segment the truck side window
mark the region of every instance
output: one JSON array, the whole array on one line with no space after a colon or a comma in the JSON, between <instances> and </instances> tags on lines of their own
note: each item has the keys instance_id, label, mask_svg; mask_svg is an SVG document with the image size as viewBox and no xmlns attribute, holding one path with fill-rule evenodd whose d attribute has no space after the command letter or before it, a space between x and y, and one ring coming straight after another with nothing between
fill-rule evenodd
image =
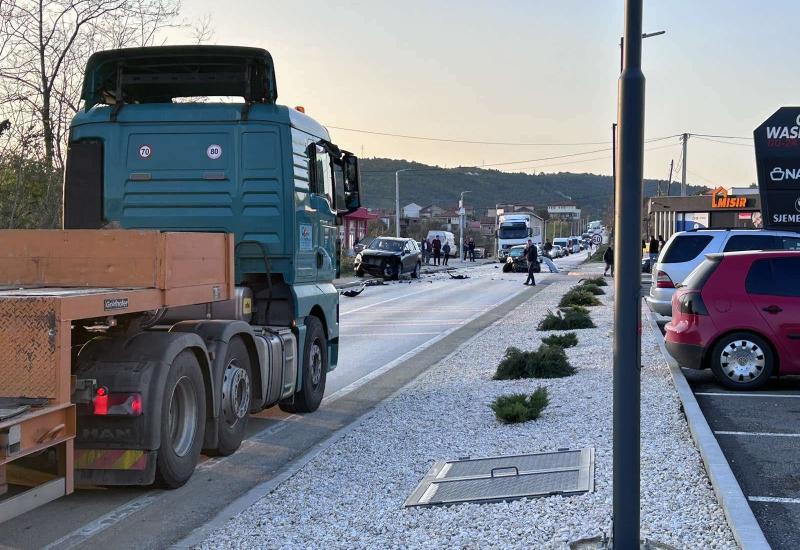
<instances>
[{"instance_id":1,"label":"truck side window","mask_svg":"<svg viewBox=\"0 0 800 550\"><path fill-rule=\"evenodd\" d=\"M330 155L325 148L318 145L314 145L314 154L311 160L314 163L312 184L310 188L312 193L321 195L327 198L333 208L333 176Z\"/></svg>"}]
</instances>

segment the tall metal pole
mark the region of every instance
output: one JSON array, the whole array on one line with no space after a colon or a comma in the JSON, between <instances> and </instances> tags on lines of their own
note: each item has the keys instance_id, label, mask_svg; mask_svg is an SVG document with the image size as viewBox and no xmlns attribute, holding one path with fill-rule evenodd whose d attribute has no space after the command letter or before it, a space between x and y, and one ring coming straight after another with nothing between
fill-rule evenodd
<instances>
[{"instance_id":1,"label":"tall metal pole","mask_svg":"<svg viewBox=\"0 0 800 550\"><path fill-rule=\"evenodd\" d=\"M671 159L670 163L669 176L667 182L666 196L669 196L673 171L674 165L674 159Z\"/></svg>"},{"instance_id":2,"label":"tall metal pole","mask_svg":"<svg viewBox=\"0 0 800 550\"><path fill-rule=\"evenodd\" d=\"M616 205L614 234L615 262L615 293L613 399L613 543L615 549L638 549L640 545L640 433L641 303L640 242L642 203L645 90L645 79L641 69L643 0L625 0L624 67L618 82L618 169L615 188Z\"/></svg>"},{"instance_id":3,"label":"tall metal pole","mask_svg":"<svg viewBox=\"0 0 800 550\"><path fill-rule=\"evenodd\" d=\"M400 224L399 201L399 173L403 170L399 170L395 172L396 178L396 191L395 204L396 212L395 216L396 228L396 237L400 238Z\"/></svg>"},{"instance_id":4,"label":"tall metal pole","mask_svg":"<svg viewBox=\"0 0 800 550\"><path fill-rule=\"evenodd\" d=\"M687 161L687 143L689 138L689 134L685 133L682 136L682 175L681 192L681 196L686 196L687 189L686 188Z\"/></svg>"}]
</instances>

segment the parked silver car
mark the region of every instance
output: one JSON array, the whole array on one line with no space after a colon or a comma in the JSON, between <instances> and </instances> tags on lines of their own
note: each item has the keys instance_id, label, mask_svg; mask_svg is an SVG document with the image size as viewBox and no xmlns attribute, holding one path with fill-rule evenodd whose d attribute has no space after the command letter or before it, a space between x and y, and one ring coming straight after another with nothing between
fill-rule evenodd
<instances>
[{"instance_id":1,"label":"parked silver car","mask_svg":"<svg viewBox=\"0 0 800 550\"><path fill-rule=\"evenodd\" d=\"M800 250L800 234L786 231L735 229L701 229L676 233L665 243L654 266L651 266L652 284L646 300L653 311L665 316L672 316L672 297L676 288L704 259L707 254L724 252L758 250Z\"/></svg>"}]
</instances>

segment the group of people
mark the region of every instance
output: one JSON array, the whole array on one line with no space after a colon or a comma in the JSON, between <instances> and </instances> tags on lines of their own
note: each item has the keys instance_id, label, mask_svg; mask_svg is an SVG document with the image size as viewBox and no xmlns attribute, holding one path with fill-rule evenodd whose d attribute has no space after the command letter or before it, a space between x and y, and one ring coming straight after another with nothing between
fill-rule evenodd
<instances>
[{"instance_id":1,"label":"group of people","mask_svg":"<svg viewBox=\"0 0 800 550\"><path fill-rule=\"evenodd\" d=\"M433 259L434 263L433 265L448 265L448 261L450 256L451 248L446 239L443 244L439 235L436 235L433 240L426 238L421 244L422 259L425 264L430 264L430 260Z\"/></svg>"}]
</instances>

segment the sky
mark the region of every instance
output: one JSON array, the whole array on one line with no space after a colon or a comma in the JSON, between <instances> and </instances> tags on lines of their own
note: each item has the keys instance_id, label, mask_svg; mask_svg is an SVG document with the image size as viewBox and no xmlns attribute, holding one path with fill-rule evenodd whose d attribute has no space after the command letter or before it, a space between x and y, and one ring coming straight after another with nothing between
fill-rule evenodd
<instances>
[{"instance_id":1,"label":"sky","mask_svg":"<svg viewBox=\"0 0 800 550\"><path fill-rule=\"evenodd\" d=\"M398 1L244 0L183 0L183 16L193 18L209 14L214 32L212 43L263 47L270 51L275 62L279 104L304 106L308 114L330 128L333 142L361 156L407 159L442 166L487 166L510 171L611 173L611 125L615 120L620 37L623 27L623 0L416 0ZM646 139L687 133L750 138L754 129L780 106L797 104L800 90L796 39L800 5L796 0L644 0L644 32L667 31L664 35L643 40L643 69L646 79ZM690 137L687 156L688 182L701 185L746 186L756 181L754 152L748 139ZM680 181L681 147L677 137L646 143L645 178L666 179L673 159L675 181ZM526 144L522 145L465 144L386 137L336 128L458 140ZM171 33L169 43L189 42L188 35ZM549 160L537 160L578 153L588 154Z\"/></svg>"}]
</instances>

